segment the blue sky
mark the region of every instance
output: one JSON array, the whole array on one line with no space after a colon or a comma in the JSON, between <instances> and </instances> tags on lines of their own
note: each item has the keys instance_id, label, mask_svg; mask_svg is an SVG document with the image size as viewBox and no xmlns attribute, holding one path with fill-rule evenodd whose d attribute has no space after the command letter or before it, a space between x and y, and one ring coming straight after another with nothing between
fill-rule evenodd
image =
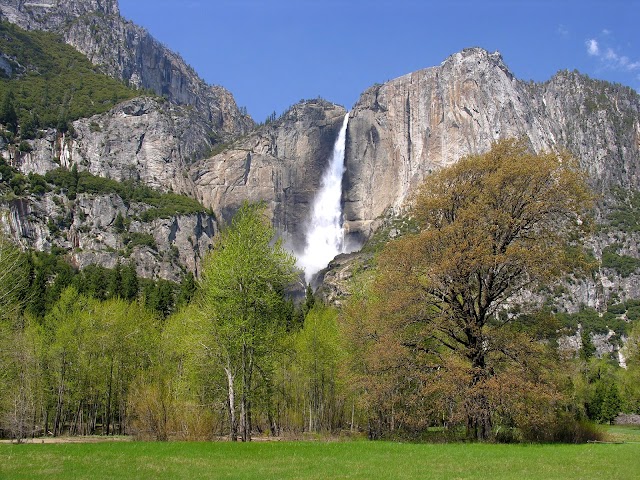
<instances>
[{"instance_id":1,"label":"blue sky","mask_svg":"<svg viewBox=\"0 0 640 480\"><path fill-rule=\"evenodd\" d=\"M301 99L321 97L350 108L367 87L416 70L440 64L448 56L466 47L478 47L501 52L507 65L517 77L524 80L546 81L560 69L578 70L592 77L621 83L640 91L640 0L486 0L453 0L449 1L403 0L120 0L121 15L148 29L156 38L181 55L209 83L223 86L232 92L238 104L245 107L256 121L262 121L273 111L279 114Z\"/></svg>"}]
</instances>

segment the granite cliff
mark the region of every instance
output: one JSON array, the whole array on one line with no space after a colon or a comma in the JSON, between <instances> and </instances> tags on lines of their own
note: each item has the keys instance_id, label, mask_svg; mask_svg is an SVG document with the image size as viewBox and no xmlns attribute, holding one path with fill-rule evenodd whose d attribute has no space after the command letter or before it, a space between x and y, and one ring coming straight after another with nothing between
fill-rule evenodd
<instances>
[{"instance_id":1,"label":"granite cliff","mask_svg":"<svg viewBox=\"0 0 640 480\"><path fill-rule=\"evenodd\" d=\"M364 92L352 110L348 131L346 159L345 218L352 231L360 231L367 237L375 227L375 221L389 209L399 209L412 190L432 171L455 162L464 155L487 151L494 140L507 137L525 137L534 151L568 149L580 162L598 192L606 194L613 187L638 188L640 184L638 173L640 153L640 96L630 88L593 80L576 73L560 72L549 81L541 84L523 82L514 77L499 55L474 47L452 55L439 66L412 73L383 84L374 86Z\"/></svg>"},{"instance_id":2,"label":"granite cliff","mask_svg":"<svg viewBox=\"0 0 640 480\"><path fill-rule=\"evenodd\" d=\"M323 100L310 100L296 104L275 121L261 126L250 134L235 142L226 150L210 158L198 162L190 168L190 177L193 181L197 198L205 205L210 207L222 218L227 221L243 200L266 201L273 218L274 227L282 234L291 248L299 251L304 245L304 234L314 196L318 189L322 174L327 164L346 112L344 108Z\"/></svg>"}]
</instances>

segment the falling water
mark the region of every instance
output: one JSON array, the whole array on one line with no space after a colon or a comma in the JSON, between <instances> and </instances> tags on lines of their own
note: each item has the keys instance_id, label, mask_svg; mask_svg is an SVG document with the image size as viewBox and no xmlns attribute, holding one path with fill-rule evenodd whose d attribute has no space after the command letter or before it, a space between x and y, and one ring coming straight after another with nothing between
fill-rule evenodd
<instances>
[{"instance_id":1,"label":"falling water","mask_svg":"<svg viewBox=\"0 0 640 480\"><path fill-rule=\"evenodd\" d=\"M348 113L344 119L339 135L335 143L331 160L321 180L321 187L314 201L312 214L306 234L306 245L303 253L299 256L298 265L305 270L306 281L310 282L313 276L328 265L331 260L344 251L344 234L342 222L342 180L345 169L344 164L345 144L348 121Z\"/></svg>"}]
</instances>

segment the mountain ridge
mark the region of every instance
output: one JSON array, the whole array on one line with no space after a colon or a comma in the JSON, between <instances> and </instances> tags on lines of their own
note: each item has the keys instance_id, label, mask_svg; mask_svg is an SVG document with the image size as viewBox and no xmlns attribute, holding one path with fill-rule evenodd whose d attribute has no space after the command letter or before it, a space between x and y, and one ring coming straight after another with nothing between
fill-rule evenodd
<instances>
[{"instance_id":1,"label":"mountain ridge","mask_svg":"<svg viewBox=\"0 0 640 480\"><path fill-rule=\"evenodd\" d=\"M0 0L0 14L11 22L28 30L44 30L60 34L66 42L88 57L91 62L101 67L104 72L135 87L149 89L179 105L191 105L199 112L204 120L211 124L212 130L222 139L244 133L253 127L254 121L239 109L231 93L223 87L207 85L179 55L165 47L144 29L121 17L117 0L51 0L39 2L26 2L22 0Z\"/></svg>"}]
</instances>

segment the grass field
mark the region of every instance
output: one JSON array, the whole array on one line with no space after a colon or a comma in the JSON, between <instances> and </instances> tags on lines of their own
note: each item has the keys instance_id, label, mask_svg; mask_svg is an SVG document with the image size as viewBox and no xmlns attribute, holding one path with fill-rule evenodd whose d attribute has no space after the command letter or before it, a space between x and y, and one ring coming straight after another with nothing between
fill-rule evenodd
<instances>
[{"instance_id":1,"label":"grass field","mask_svg":"<svg viewBox=\"0 0 640 480\"><path fill-rule=\"evenodd\" d=\"M163 443L127 442L51 444L0 445L0 479L97 479L120 478L151 479L330 479L600 479L609 478L619 480L640 478L640 444L532 445L456 444L419 444L354 441L350 442L254 442L249 444L213 443ZM614 433L635 442L640 436L640 430L617 428Z\"/></svg>"}]
</instances>

